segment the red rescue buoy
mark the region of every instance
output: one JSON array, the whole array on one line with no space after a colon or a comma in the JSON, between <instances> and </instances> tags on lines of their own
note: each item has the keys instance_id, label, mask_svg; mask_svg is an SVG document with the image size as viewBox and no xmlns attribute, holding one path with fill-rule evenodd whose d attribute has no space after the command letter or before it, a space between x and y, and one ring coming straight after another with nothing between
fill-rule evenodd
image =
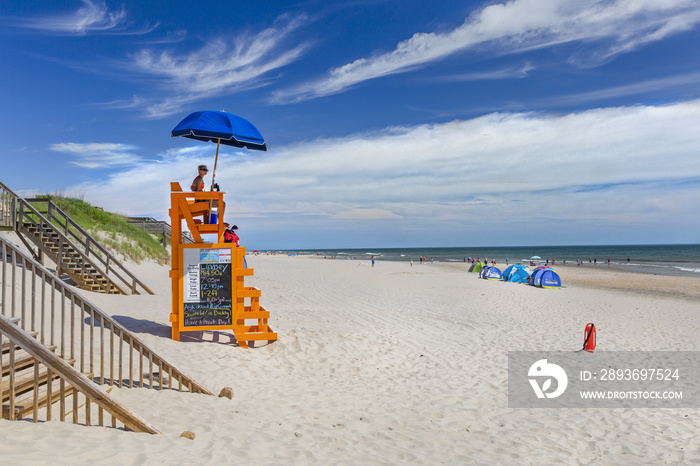
<instances>
[{"instance_id":1,"label":"red rescue buoy","mask_svg":"<svg viewBox=\"0 0 700 466\"><path fill-rule=\"evenodd\" d=\"M596 345L596 329L594 323L587 323L584 333L584 339L583 350L590 352L594 352Z\"/></svg>"}]
</instances>

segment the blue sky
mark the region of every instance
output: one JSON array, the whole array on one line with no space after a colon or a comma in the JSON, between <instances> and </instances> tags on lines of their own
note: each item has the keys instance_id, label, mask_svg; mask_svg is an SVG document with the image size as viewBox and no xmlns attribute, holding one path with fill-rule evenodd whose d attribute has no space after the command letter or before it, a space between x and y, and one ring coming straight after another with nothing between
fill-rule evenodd
<instances>
[{"instance_id":1,"label":"blue sky","mask_svg":"<svg viewBox=\"0 0 700 466\"><path fill-rule=\"evenodd\" d=\"M110 211L167 219L170 180L188 187L200 162L213 166L216 145L170 137L170 130L191 111L224 110L249 119L266 138L268 153L222 147L216 178L227 195L227 221L238 224L243 245L253 249L288 248L552 245L700 242L700 1L666 0L361 1L123 1L24 1L0 6L1 62L2 182L20 194L59 193L79 196Z\"/></svg>"}]
</instances>

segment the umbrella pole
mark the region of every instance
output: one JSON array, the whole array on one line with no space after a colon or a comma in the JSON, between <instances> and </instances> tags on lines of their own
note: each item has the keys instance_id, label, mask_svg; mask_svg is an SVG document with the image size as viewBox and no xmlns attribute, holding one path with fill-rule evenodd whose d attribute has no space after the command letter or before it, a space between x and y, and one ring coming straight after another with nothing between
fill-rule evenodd
<instances>
[{"instance_id":1,"label":"umbrella pole","mask_svg":"<svg viewBox=\"0 0 700 466\"><path fill-rule=\"evenodd\" d=\"M218 161L218 156L220 144L220 139L217 139L217 147L216 152L215 163L212 178L212 182L211 191L213 191L215 183L215 173Z\"/></svg>"},{"instance_id":2,"label":"umbrella pole","mask_svg":"<svg viewBox=\"0 0 700 466\"><path fill-rule=\"evenodd\" d=\"M220 144L220 139L217 139L217 147L216 152L215 163L213 172L212 177L212 183L210 191L214 192L215 180L215 173L218 162L218 156ZM221 215L218 209L218 201L210 200L209 203L209 211L210 213L215 205L217 208L217 215ZM221 223L221 220L217 219L217 223Z\"/></svg>"}]
</instances>

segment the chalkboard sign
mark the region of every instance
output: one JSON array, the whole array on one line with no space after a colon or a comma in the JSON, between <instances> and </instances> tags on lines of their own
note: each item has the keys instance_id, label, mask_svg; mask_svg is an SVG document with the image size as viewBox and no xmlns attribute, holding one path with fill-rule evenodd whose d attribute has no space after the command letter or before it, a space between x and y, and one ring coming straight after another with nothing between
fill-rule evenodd
<instances>
[{"instance_id":1,"label":"chalkboard sign","mask_svg":"<svg viewBox=\"0 0 700 466\"><path fill-rule=\"evenodd\" d=\"M184 327L215 326L232 326L232 297L231 293L232 281L230 255L230 250L194 249L188 256L192 257L192 253L198 253L200 262L186 261L184 274L184 284L183 323Z\"/></svg>"}]
</instances>

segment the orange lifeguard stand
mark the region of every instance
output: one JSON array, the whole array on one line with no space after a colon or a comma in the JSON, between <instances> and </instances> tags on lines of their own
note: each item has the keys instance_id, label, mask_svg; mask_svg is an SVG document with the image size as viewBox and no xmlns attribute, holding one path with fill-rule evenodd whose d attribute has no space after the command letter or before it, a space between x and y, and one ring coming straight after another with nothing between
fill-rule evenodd
<instances>
[{"instance_id":1,"label":"orange lifeguard stand","mask_svg":"<svg viewBox=\"0 0 700 466\"><path fill-rule=\"evenodd\" d=\"M248 348L248 341L262 340L275 341L277 336L268 325L269 312L259 305L260 289L244 286L244 277L253 275L254 271L245 267L245 248L223 242L225 228L222 215L218 215L215 224L207 223L212 205L223 206L223 192L183 192L179 183L171 181L171 206L170 210L172 258L170 275L172 282L172 307L170 318L173 339L180 342L180 331L232 330L240 347ZM182 244L182 220L186 221L189 230L194 240L194 244ZM203 243L202 234L216 235L216 242ZM245 324L252 320L257 322L252 325Z\"/></svg>"}]
</instances>

